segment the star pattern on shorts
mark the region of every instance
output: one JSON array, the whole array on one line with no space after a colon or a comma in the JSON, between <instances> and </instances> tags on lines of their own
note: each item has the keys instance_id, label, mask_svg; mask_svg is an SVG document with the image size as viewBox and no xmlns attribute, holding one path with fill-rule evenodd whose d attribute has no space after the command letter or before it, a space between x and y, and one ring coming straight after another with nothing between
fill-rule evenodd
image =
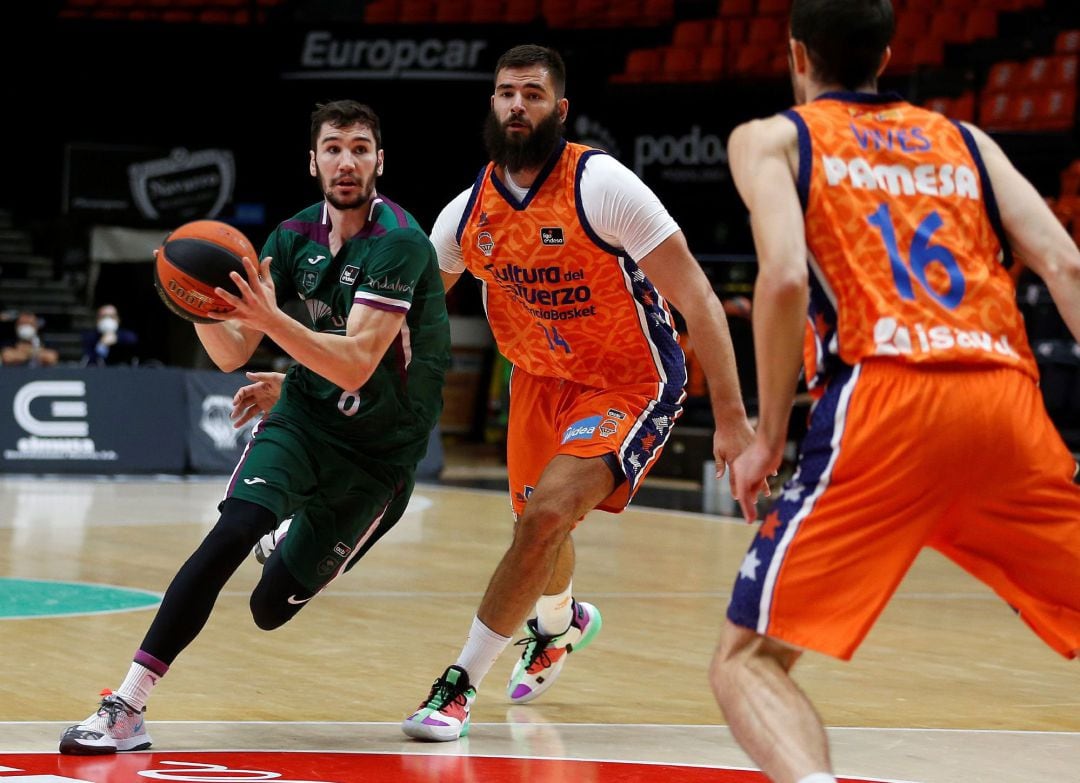
<instances>
[{"instance_id":1,"label":"star pattern on shorts","mask_svg":"<svg viewBox=\"0 0 1080 783\"><path fill-rule=\"evenodd\" d=\"M746 578L752 581L756 581L756 569L761 563L760 559L757 557L755 549L750 549L744 558L739 570L739 576Z\"/></svg>"},{"instance_id":2,"label":"star pattern on shorts","mask_svg":"<svg viewBox=\"0 0 1080 783\"><path fill-rule=\"evenodd\" d=\"M792 482L782 491L781 500L790 501L798 500L804 488L800 483Z\"/></svg>"},{"instance_id":3,"label":"star pattern on shorts","mask_svg":"<svg viewBox=\"0 0 1080 783\"><path fill-rule=\"evenodd\" d=\"M763 519L759 532L760 538L766 538L770 540L775 540L776 531L780 524L779 511L774 511Z\"/></svg>"}]
</instances>

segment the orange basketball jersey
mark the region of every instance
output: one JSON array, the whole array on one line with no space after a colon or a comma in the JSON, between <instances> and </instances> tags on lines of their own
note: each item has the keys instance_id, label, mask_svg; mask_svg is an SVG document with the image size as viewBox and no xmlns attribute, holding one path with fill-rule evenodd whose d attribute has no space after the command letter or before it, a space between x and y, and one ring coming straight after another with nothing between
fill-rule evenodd
<instances>
[{"instance_id":1,"label":"orange basketball jersey","mask_svg":"<svg viewBox=\"0 0 1080 783\"><path fill-rule=\"evenodd\" d=\"M608 245L588 226L576 189L587 157L603 152L565 142L520 203L496 177L491 163L479 174L457 233L466 268L481 282L488 320L501 352L516 366L534 375L565 379L595 388L644 383L659 383L658 399L680 394L686 380L685 365L670 311L647 277L623 250Z\"/></svg>"},{"instance_id":2,"label":"orange basketball jersey","mask_svg":"<svg viewBox=\"0 0 1080 783\"><path fill-rule=\"evenodd\" d=\"M838 361L851 366L869 357L889 357L899 362L1010 366L1038 378L1006 265L1011 262L990 183L970 130L936 113L913 106L897 96L856 93L830 93L785 113L798 128L799 150L798 186L804 209L811 268L811 296L805 356L808 383L813 390L834 373Z\"/></svg>"}]
</instances>

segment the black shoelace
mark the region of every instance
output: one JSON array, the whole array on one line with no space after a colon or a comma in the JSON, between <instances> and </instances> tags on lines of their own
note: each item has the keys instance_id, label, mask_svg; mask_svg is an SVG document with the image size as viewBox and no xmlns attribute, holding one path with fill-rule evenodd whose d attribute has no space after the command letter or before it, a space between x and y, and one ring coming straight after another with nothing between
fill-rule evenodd
<instances>
[{"instance_id":1,"label":"black shoelace","mask_svg":"<svg viewBox=\"0 0 1080 783\"><path fill-rule=\"evenodd\" d=\"M134 709L120 698L113 696L102 700L101 704L98 711L99 715L104 713L107 719L108 728L112 728L120 718L121 714L134 714Z\"/></svg>"},{"instance_id":2,"label":"black shoelace","mask_svg":"<svg viewBox=\"0 0 1080 783\"><path fill-rule=\"evenodd\" d=\"M434 683L426 703L438 703L442 707L455 702L464 707L466 703L466 695L467 687L463 687L462 683L454 684L445 679L440 676Z\"/></svg>"},{"instance_id":3,"label":"black shoelace","mask_svg":"<svg viewBox=\"0 0 1080 783\"><path fill-rule=\"evenodd\" d=\"M547 653L548 646L554 637L544 636L530 628L531 635L524 638L515 643L515 646L534 644L531 650L527 649L523 655L526 659L526 669L532 668L538 660L542 660L544 666L549 667L553 663Z\"/></svg>"}]
</instances>

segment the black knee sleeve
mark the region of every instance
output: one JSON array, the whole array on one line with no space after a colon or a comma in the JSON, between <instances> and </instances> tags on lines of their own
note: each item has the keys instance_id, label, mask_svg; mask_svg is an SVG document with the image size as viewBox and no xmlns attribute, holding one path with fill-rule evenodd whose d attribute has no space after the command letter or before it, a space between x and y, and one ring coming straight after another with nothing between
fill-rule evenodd
<instances>
[{"instance_id":1,"label":"black knee sleeve","mask_svg":"<svg viewBox=\"0 0 1080 783\"><path fill-rule=\"evenodd\" d=\"M249 604L254 622L262 630L273 630L285 624L315 595L295 579L284 563L280 547L273 551L264 566L262 576L251 596Z\"/></svg>"}]
</instances>

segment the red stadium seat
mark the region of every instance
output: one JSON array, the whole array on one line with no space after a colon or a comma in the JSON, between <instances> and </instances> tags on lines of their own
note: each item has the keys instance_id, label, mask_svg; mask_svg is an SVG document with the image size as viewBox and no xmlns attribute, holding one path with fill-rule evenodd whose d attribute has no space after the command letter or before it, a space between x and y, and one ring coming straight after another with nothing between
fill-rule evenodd
<instances>
[{"instance_id":1,"label":"red stadium seat","mask_svg":"<svg viewBox=\"0 0 1080 783\"><path fill-rule=\"evenodd\" d=\"M945 96L940 96L927 99L923 105L927 109L949 117L951 113L952 99Z\"/></svg>"},{"instance_id":2,"label":"red stadium seat","mask_svg":"<svg viewBox=\"0 0 1080 783\"><path fill-rule=\"evenodd\" d=\"M696 81L699 77L699 69L701 49L696 47L687 47L671 46L664 49L662 59L661 80L674 82Z\"/></svg>"},{"instance_id":3,"label":"red stadium seat","mask_svg":"<svg viewBox=\"0 0 1080 783\"><path fill-rule=\"evenodd\" d=\"M444 23L464 23L469 21L469 17L471 4L470 0L439 0L435 9L434 21Z\"/></svg>"},{"instance_id":4,"label":"red stadium seat","mask_svg":"<svg viewBox=\"0 0 1080 783\"><path fill-rule=\"evenodd\" d=\"M1028 88L1042 88L1065 87L1077 84L1077 74L1078 54L1046 57L1036 57L1028 60L1023 70L1023 87Z\"/></svg>"},{"instance_id":5,"label":"red stadium seat","mask_svg":"<svg viewBox=\"0 0 1080 783\"><path fill-rule=\"evenodd\" d=\"M1007 92L997 92L995 93L984 93L980 100L978 108L980 125L987 130L1009 130L1012 116L1012 94Z\"/></svg>"},{"instance_id":6,"label":"red stadium seat","mask_svg":"<svg viewBox=\"0 0 1080 783\"><path fill-rule=\"evenodd\" d=\"M1067 54L1080 53L1080 30L1074 29L1069 30L1063 30L1058 33L1055 39L1054 48L1054 52L1058 54Z\"/></svg>"},{"instance_id":7,"label":"red stadium seat","mask_svg":"<svg viewBox=\"0 0 1080 783\"><path fill-rule=\"evenodd\" d=\"M705 46L709 41L712 26L710 20L687 20L676 23L672 38L672 46L679 47L700 48Z\"/></svg>"},{"instance_id":8,"label":"red stadium seat","mask_svg":"<svg viewBox=\"0 0 1080 783\"><path fill-rule=\"evenodd\" d=\"M662 49L636 49L630 51L627 55L625 66L622 73L614 75L611 80L618 83L638 83L651 82L658 79L662 68Z\"/></svg>"},{"instance_id":9,"label":"red stadium seat","mask_svg":"<svg viewBox=\"0 0 1080 783\"><path fill-rule=\"evenodd\" d=\"M975 93L969 90L963 93L952 101L951 108L951 118L957 120L971 122L975 122Z\"/></svg>"},{"instance_id":10,"label":"red stadium seat","mask_svg":"<svg viewBox=\"0 0 1080 783\"><path fill-rule=\"evenodd\" d=\"M998 15L995 10L984 8L974 8L967 14L964 26L962 40L966 42L971 42L982 39L996 38L998 30Z\"/></svg>"},{"instance_id":11,"label":"red stadium seat","mask_svg":"<svg viewBox=\"0 0 1080 783\"><path fill-rule=\"evenodd\" d=\"M720 0L717 9L717 15L721 17L748 17L754 15L754 4L753 0Z\"/></svg>"},{"instance_id":12,"label":"red stadium seat","mask_svg":"<svg viewBox=\"0 0 1080 783\"><path fill-rule=\"evenodd\" d=\"M1003 92L1017 89L1021 83L1022 64L1018 62L1012 61L1000 61L992 65L988 73L986 84L986 89L992 92Z\"/></svg>"},{"instance_id":13,"label":"red stadium seat","mask_svg":"<svg viewBox=\"0 0 1080 783\"><path fill-rule=\"evenodd\" d=\"M965 18L963 14L958 11L946 10L938 10L933 14L927 35L931 38L948 43L958 43L964 41Z\"/></svg>"},{"instance_id":14,"label":"red stadium seat","mask_svg":"<svg viewBox=\"0 0 1080 783\"><path fill-rule=\"evenodd\" d=\"M669 23L674 17L674 0L645 0L642 4L640 20L640 25L652 26Z\"/></svg>"},{"instance_id":15,"label":"red stadium seat","mask_svg":"<svg viewBox=\"0 0 1080 783\"><path fill-rule=\"evenodd\" d=\"M1054 89L1035 93L1033 97L1033 114L1028 125L1032 130L1062 131L1071 129L1075 125L1076 102L1076 91L1075 87L1071 89Z\"/></svg>"},{"instance_id":16,"label":"red stadium seat","mask_svg":"<svg viewBox=\"0 0 1080 783\"><path fill-rule=\"evenodd\" d=\"M773 16L782 16L786 19L790 12L791 8L791 0L758 0L756 12L760 15Z\"/></svg>"},{"instance_id":17,"label":"red stadium seat","mask_svg":"<svg viewBox=\"0 0 1080 783\"><path fill-rule=\"evenodd\" d=\"M912 53L912 62L916 67L923 66L930 66L934 67L942 65L944 58L944 41L930 37L926 37L917 41Z\"/></svg>"},{"instance_id":18,"label":"red stadium seat","mask_svg":"<svg viewBox=\"0 0 1080 783\"><path fill-rule=\"evenodd\" d=\"M404 24L418 24L427 23L433 21L435 17L435 2L432 0L402 0L398 16L398 21Z\"/></svg>"},{"instance_id":19,"label":"red stadium seat","mask_svg":"<svg viewBox=\"0 0 1080 783\"><path fill-rule=\"evenodd\" d=\"M725 69L725 59L726 51L724 47L720 45L711 45L706 47L702 50L699 66L700 78L705 81L713 81L718 80L724 75Z\"/></svg>"}]
</instances>

